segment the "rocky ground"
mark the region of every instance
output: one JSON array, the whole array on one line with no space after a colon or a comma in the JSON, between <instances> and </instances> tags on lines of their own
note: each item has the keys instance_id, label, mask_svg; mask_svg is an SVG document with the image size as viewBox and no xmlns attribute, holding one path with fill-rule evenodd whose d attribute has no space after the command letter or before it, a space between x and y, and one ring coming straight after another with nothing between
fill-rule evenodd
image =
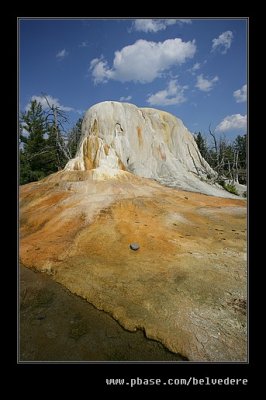
<instances>
[{"instance_id":1,"label":"rocky ground","mask_svg":"<svg viewBox=\"0 0 266 400\"><path fill-rule=\"evenodd\" d=\"M170 350L194 361L245 361L247 356L246 317L247 282L246 259L246 200L215 197L163 187L151 180L139 178L123 171L112 179L92 180L90 171L65 171L53 175L42 181L22 186L20 193L20 212L21 222L20 257L23 264L31 268L47 272L55 280L70 290L87 300L100 310L105 310L129 331L144 330L147 337L161 342ZM132 251L129 246L132 241L140 245L140 250ZM34 320L36 324L47 324L48 318ZM98 352L94 359L107 356ZM120 357L108 355L116 359Z\"/></svg>"}]
</instances>

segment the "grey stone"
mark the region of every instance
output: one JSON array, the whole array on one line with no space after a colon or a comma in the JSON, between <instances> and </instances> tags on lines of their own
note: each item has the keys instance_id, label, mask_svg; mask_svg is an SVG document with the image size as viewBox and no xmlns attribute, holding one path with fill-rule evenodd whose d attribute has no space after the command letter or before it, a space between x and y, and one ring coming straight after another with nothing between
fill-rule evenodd
<instances>
[{"instance_id":1,"label":"grey stone","mask_svg":"<svg viewBox=\"0 0 266 400\"><path fill-rule=\"evenodd\" d=\"M140 248L139 244L134 242L135 243L131 243L130 245L130 249L131 249L135 251L139 249Z\"/></svg>"}]
</instances>

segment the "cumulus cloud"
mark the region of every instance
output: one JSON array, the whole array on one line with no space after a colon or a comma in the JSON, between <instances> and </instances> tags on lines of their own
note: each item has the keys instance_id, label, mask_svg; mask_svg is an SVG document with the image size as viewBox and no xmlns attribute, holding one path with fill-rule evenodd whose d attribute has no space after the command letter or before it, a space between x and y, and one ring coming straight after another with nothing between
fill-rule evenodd
<instances>
[{"instance_id":1,"label":"cumulus cloud","mask_svg":"<svg viewBox=\"0 0 266 400\"><path fill-rule=\"evenodd\" d=\"M137 31L146 32L144 33L151 32L155 33L161 30L165 30L168 26L173 25L177 23L180 25L184 24L188 24L192 23L191 19L136 19L133 23L133 28Z\"/></svg>"},{"instance_id":2,"label":"cumulus cloud","mask_svg":"<svg viewBox=\"0 0 266 400\"><path fill-rule=\"evenodd\" d=\"M129 96L125 97L124 96L120 97L119 101L129 101L133 98L132 97L130 94Z\"/></svg>"},{"instance_id":3,"label":"cumulus cloud","mask_svg":"<svg viewBox=\"0 0 266 400\"><path fill-rule=\"evenodd\" d=\"M71 111L75 111L72 107L68 107L61 105L58 99L53 97L49 95L43 96L37 96L35 95L31 97L30 102L26 105L25 109L27 112L30 108L30 103L35 100L43 106L41 107L45 110L49 109L46 99L47 99L50 105L53 106L58 107L63 111L67 111L65 112Z\"/></svg>"},{"instance_id":4,"label":"cumulus cloud","mask_svg":"<svg viewBox=\"0 0 266 400\"><path fill-rule=\"evenodd\" d=\"M132 81L143 83L151 82L156 78L161 76L162 72L167 70L174 66L180 65L188 59L193 58L196 51L196 46L194 41L183 42L180 38L166 40L162 42L147 41L142 39L115 52L112 68L109 68L106 60L102 57L93 59L90 64L90 69L95 83L105 82L110 79L117 80L121 82Z\"/></svg>"},{"instance_id":5,"label":"cumulus cloud","mask_svg":"<svg viewBox=\"0 0 266 400\"><path fill-rule=\"evenodd\" d=\"M195 86L200 90L203 91L208 92L212 90L214 86L215 83L219 80L218 76L216 76L212 79L209 80L203 77L203 74L197 76L197 82Z\"/></svg>"},{"instance_id":6,"label":"cumulus cloud","mask_svg":"<svg viewBox=\"0 0 266 400\"><path fill-rule=\"evenodd\" d=\"M56 54L56 58L60 59L61 60L68 56L69 53L65 50L67 49L63 49Z\"/></svg>"},{"instance_id":7,"label":"cumulus cloud","mask_svg":"<svg viewBox=\"0 0 266 400\"><path fill-rule=\"evenodd\" d=\"M214 38L212 41L212 51L219 50L222 54L226 54L231 45L233 38L233 33L230 31L225 31L227 32L223 32L218 38Z\"/></svg>"},{"instance_id":8,"label":"cumulus cloud","mask_svg":"<svg viewBox=\"0 0 266 400\"><path fill-rule=\"evenodd\" d=\"M216 128L217 131L223 132L231 130L246 129L247 127L247 115L235 114L234 115L228 116L227 116L220 122Z\"/></svg>"},{"instance_id":9,"label":"cumulus cloud","mask_svg":"<svg viewBox=\"0 0 266 400\"><path fill-rule=\"evenodd\" d=\"M89 70L93 71L92 72L93 79L95 84L102 83L106 83L108 80L113 78L113 71L110 69L108 67L107 61L104 60L102 55L100 58L96 58L91 61Z\"/></svg>"},{"instance_id":10,"label":"cumulus cloud","mask_svg":"<svg viewBox=\"0 0 266 400\"><path fill-rule=\"evenodd\" d=\"M233 92L233 95L237 103L245 102L247 99L247 86L246 84L242 86L242 88Z\"/></svg>"},{"instance_id":11,"label":"cumulus cloud","mask_svg":"<svg viewBox=\"0 0 266 400\"><path fill-rule=\"evenodd\" d=\"M184 94L185 89L187 89L187 86L182 86L178 84L177 80L170 80L168 84L166 89L156 92L158 93L152 94L148 97L147 102L151 105L162 106L166 106L171 105L180 104L186 101Z\"/></svg>"}]
</instances>

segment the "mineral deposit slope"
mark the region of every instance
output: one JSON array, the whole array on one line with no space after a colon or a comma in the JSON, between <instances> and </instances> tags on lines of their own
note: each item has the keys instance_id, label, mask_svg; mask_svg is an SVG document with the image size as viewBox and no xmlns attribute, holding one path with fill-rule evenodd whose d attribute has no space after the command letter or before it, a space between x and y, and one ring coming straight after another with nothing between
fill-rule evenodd
<instances>
[{"instance_id":1,"label":"mineral deposit slope","mask_svg":"<svg viewBox=\"0 0 266 400\"><path fill-rule=\"evenodd\" d=\"M24 265L47 273L74 293L86 299L100 309L107 311L128 330L143 329L148 337L159 340L172 351L194 361L247 361L246 312L246 202L227 192L213 183L215 173L201 156L192 135L177 118L167 113L152 109L140 109L129 103L105 102L93 106L86 114L83 122L81 139L76 157L68 162L65 169L42 180L22 186L20 190L20 259ZM130 249L131 242L137 242L140 247L136 252Z\"/></svg>"},{"instance_id":2,"label":"mineral deposit slope","mask_svg":"<svg viewBox=\"0 0 266 400\"><path fill-rule=\"evenodd\" d=\"M120 170L124 170L132 173L137 176L155 179L163 184L174 187L221 197L235 197L212 182L216 174L202 157L193 136L184 125L182 121L169 113L160 110L149 108L139 108L132 104L108 101L96 104L86 112L82 127L82 136L77 156L67 164L66 170L94 170L94 177L112 176Z\"/></svg>"},{"instance_id":3,"label":"mineral deposit slope","mask_svg":"<svg viewBox=\"0 0 266 400\"><path fill-rule=\"evenodd\" d=\"M122 170L115 177L98 180L92 179L93 171L62 171L50 176L44 180L21 187L20 196L21 237L20 242L20 258L24 265L46 272L73 292L85 298L98 308L107 311L128 330L144 329L148 337L159 340L171 350L181 354L190 360L205 361L246 361L246 205L244 200L227 199L163 187L150 179L140 178ZM135 252L129 248L130 242L138 242L141 248Z\"/></svg>"}]
</instances>

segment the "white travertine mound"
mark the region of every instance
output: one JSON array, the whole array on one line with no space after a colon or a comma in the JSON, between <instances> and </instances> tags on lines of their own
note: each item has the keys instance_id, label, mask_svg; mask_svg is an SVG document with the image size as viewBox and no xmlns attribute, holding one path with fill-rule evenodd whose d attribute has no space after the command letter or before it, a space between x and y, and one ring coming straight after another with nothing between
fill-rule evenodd
<instances>
[{"instance_id":1,"label":"white travertine mound","mask_svg":"<svg viewBox=\"0 0 266 400\"><path fill-rule=\"evenodd\" d=\"M214 177L215 173L206 161L201 156L193 136L184 125L181 120L166 112L150 108L139 108L133 104L107 101L93 106L86 112L82 127L82 135L78 151L75 158L69 161L65 168L67 170L93 170L93 176L97 179L115 176L124 170L141 177L154 179L165 185L175 187L186 190L224 197L236 197L217 186L206 182L207 177Z\"/></svg>"}]
</instances>

